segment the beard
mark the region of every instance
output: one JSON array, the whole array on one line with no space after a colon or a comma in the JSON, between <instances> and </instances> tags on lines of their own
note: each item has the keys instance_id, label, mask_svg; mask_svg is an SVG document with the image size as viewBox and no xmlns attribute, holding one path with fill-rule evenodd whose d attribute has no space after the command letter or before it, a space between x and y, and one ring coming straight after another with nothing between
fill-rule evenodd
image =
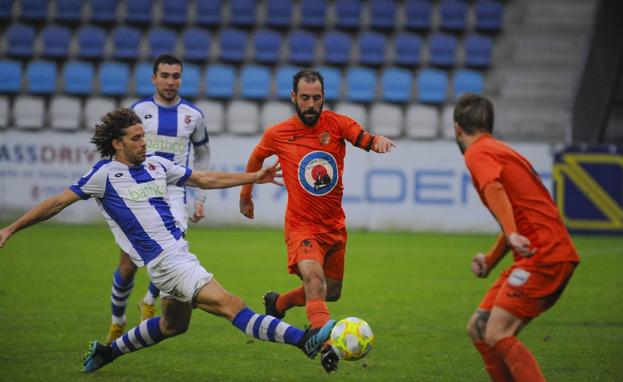
<instances>
[{"instance_id":1,"label":"beard","mask_svg":"<svg viewBox=\"0 0 623 382\"><path fill-rule=\"evenodd\" d=\"M317 111L312 108L308 109L304 112L299 108L297 104L295 104L295 108L296 112L300 119L306 126L311 127L315 125L319 119L322 111L322 104L319 111Z\"/></svg>"},{"instance_id":2,"label":"beard","mask_svg":"<svg viewBox=\"0 0 623 382\"><path fill-rule=\"evenodd\" d=\"M464 155L466 148L465 149L465 144L462 142L457 138L455 138L455 140L457 144L462 155Z\"/></svg>"}]
</instances>

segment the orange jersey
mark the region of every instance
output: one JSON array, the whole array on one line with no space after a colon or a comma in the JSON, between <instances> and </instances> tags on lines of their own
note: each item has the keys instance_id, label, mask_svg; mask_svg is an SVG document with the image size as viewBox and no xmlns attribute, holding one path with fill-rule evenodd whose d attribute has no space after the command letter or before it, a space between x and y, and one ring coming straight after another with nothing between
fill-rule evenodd
<instances>
[{"instance_id":1,"label":"orange jersey","mask_svg":"<svg viewBox=\"0 0 623 382\"><path fill-rule=\"evenodd\" d=\"M517 227L518 233L528 238L533 246L537 251L534 256L527 258L514 254L515 261L542 262L562 262L566 261L579 262L579 257L558 210L555 205L548 191L542 183L540 178L527 159L522 156L511 148L489 134L485 134L477 139L470 145L465 153L465 161L472 178L473 183L483 203L488 207L484 194L484 189L487 184L495 180L502 184L512 206L514 220Z\"/></svg>"},{"instance_id":2,"label":"orange jersey","mask_svg":"<svg viewBox=\"0 0 623 382\"><path fill-rule=\"evenodd\" d=\"M305 126L296 115L268 129L251 155L262 160L272 155L278 155L288 196L288 201L285 218L285 229L305 233L331 232L345 227L345 217L342 207L343 186L342 179L344 160L346 149L346 140L359 147L363 136L370 141L370 136L364 132L360 124L348 117L331 111L324 110L316 124L312 127Z\"/></svg>"}]
</instances>

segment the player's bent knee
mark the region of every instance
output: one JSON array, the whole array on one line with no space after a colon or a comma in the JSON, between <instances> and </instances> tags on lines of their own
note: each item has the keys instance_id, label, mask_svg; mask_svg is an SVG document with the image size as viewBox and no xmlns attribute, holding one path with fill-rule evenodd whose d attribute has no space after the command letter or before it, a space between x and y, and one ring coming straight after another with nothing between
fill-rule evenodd
<instances>
[{"instance_id":1,"label":"player's bent knee","mask_svg":"<svg viewBox=\"0 0 623 382\"><path fill-rule=\"evenodd\" d=\"M165 320L161 328L162 332L165 337L171 337L179 335L185 333L188 329L190 320Z\"/></svg>"}]
</instances>

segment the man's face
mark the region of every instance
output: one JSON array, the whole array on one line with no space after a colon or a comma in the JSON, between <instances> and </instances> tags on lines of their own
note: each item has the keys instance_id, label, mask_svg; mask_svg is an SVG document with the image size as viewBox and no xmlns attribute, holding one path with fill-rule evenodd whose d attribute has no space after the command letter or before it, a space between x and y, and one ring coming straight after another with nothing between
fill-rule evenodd
<instances>
[{"instance_id":1,"label":"man's face","mask_svg":"<svg viewBox=\"0 0 623 382\"><path fill-rule=\"evenodd\" d=\"M177 64L170 64L162 63L158 65L157 72L152 75L152 82L156 90L158 97L168 102L174 101L178 94L181 81L181 66Z\"/></svg>"},{"instance_id":2,"label":"man's face","mask_svg":"<svg viewBox=\"0 0 623 382\"><path fill-rule=\"evenodd\" d=\"M146 158L146 146L145 133L142 124L135 124L126 129L126 133L120 140L116 140L117 144L115 147L118 156L120 154L126 158L131 164L138 165L144 162Z\"/></svg>"},{"instance_id":3,"label":"man's face","mask_svg":"<svg viewBox=\"0 0 623 382\"><path fill-rule=\"evenodd\" d=\"M294 104L298 116L305 125L311 127L315 125L319 118L323 107L324 97L320 81L308 82L304 79L300 79L298 84L297 93L291 92L291 99Z\"/></svg>"}]
</instances>

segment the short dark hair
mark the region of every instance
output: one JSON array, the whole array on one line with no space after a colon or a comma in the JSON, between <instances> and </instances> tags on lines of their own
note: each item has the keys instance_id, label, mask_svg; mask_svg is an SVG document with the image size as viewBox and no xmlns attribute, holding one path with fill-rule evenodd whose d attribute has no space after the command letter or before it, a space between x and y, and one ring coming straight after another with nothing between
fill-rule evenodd
<instances>
[{"instance_id":1,"label":"short dark hair","mask_svg":"<svg viewBox=\"0 0 623 382\"><path fill-rule=\"evenodd\" d=\"M323 77L320 72L310 69L302 69L293 76L293 89L294 93L298 93L298 82L302 79L309 83L312 83L318 80L321 85L322 93L324 93L324 81Z\"/></svg>"},{"instance_id":2,"label":"short dark hair","mask_svg":"<svg viewBox=\"0 0 623 382\"><path fill-rule=\"evenodd\" d=\"M471 135L477 132L485 132L492 133L494 122L494 109L493 104L487 97L472 93L466 93L460 97L454 109L453 119L467 134Z\"/></svg>"},{"instance_id":3,"label":"short dark hair","mask_svg":"<svg viewBox=\"0 0 623 382\"><path fill-rule=\"evenodd\" d=\"M128 127L141 123L141 119L132 109L126 108L117 108L116 110L109 112L101 118L100 123L96 125L94 134L90 141L91 143L95 144L102 157L112 158L115 154L115 150L112 145L112 141L116 139L121 139L126 133Z\"/></svg>"},{"instance_id":4,"label":"short dark hair","mask_svg":"<svg viewBox=\"0 0 623 382\"><path fill-rule=\"evenodd\" d=\"M183 69L183 65L181 61L181 60L174 56L169 54L162 54L156 58L153 65L153 74L157 73L158 68L159 64L180 65L180 69Z\"/></svg>"}]
</instances>

